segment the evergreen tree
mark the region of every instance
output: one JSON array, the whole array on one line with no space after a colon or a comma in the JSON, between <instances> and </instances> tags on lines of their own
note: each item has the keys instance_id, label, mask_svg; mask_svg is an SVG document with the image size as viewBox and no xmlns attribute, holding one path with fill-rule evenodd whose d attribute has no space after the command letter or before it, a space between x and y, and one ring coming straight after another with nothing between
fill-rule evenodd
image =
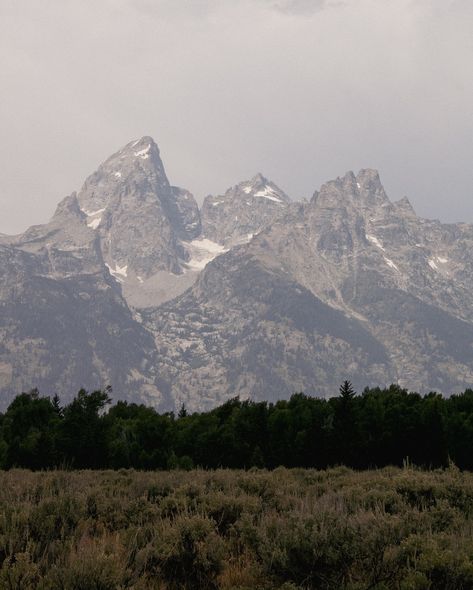
<instances>
[{"instance_id":1,"label":"evergreen tree","mask_svg":"<svg viewBox=\"0 0 473 590\"><path fill-rule=\"evenodd\" d=\"M3 450L5 466L10 467L15 466L36 469L52 467L57 460L56 443L57 417L50 399L45 397L40 397L37 389L33 389L28 393L23 393L15 398L6 411L2 424L2 436L7 446L7 451Z\"/></svg>"},{"instance_id":2,"label":"evergreen tree","mask_svg":"<svg viewBox=\"0 0 473 590\"><path fill-rule=\"evenodd\" d=\"M350 381L346 380L345 380L340 387L339 390L340 397L344 400L349 400L353 399L356 395L356 393Z\"/></svg>"},{"instance_id":3,"label":"evergreen tree","mask_svg":"<svg viewBox=\"0 0 473 590\"><path fill-rule=\"evenodd\" d=\"M349 380L345 380L339 389L340 396L335 399L335 412L334 421L335 429L332 434L336 436L334 443L334 448L337 453L336 462L354 467L359 465L362 459L359 446L360 438L360 432L355 398L356 394Z\"/></svg>"},{"instance_id":4,"label":"evergreen tree","mask_svg":"<svg viewBox=\"0 0 473 590\"><path fill-rule=\"evenodd\" d=\"M450 458L460 469L473 469L473 389L447 399L434 393L423 396L395 385L385 388L364 389L362 396L357 396L351 383L347 380L340 386L339 395L328 400L307 396L301 393L275 403L244 401L235 398L210 411L189 415L183 403L178 420L170 413L159 414L154 408L120 401L106 413L110 400L110 388L89 393L81 389L72 402L62 408L58 397L41 397L36 389L17 396L0 419L0 468L21 467L36 469L66 466L77 468L111 468L130 467L142 469L188 468L193 465L205 468L247 468L254 466L273 468L279 466L324 468L338 463L358 468L402 465L407 456L416 465L427 467L446 466Z\"/></svg>"},{"instance_id":5,"label":"evergreen tree","mask_svg":"<svg viewBox=\"0 0 473 590\"><path fill-rule=\"evenodd\" d=\"M56 393L53 397L52 402L53 408L58 417L62 417L63 413L63 409L60 404L60 399L59 397Z\"/></svg>"},{"instance_id":6,"label":"evergreen tree","mask_svg":"<svg viewBox=\"0 0 473 590\"><path fill-rule=\"evenodd\" d=\"M188 414L186 407L184 403L183 402L178 413L178 418L183 418L187 416Z\"/></svg>"},{"instance_id":7,"label":"evergreen tree","mask_svg":"<svg viewBox=\"0 0 473 590\"><path fill-rule=\"evenodd\" d=\"M64 408L64 415L61 423L60 436L61 446L66 462L78 468L93 468L104 467L107 454L105 424L102 414L107 405L111 403L111 388L107 387L104 391L98 390L89 393L82 388L72 402Z\"/></svg>"}]
</instances>

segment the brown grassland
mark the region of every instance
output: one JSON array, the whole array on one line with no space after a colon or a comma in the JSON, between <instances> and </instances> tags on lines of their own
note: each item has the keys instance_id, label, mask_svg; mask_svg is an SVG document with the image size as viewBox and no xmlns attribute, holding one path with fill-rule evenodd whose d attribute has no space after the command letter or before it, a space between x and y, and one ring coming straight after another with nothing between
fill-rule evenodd
<instances>
[{"instance_id":1,"label":"brown grassland","mask_svg":"<svg viewBox=\"0 0 473 590\"><path fill-rule=\"evenodd\" d=\"M149 589L283 589L466 589L473 588L473 474L461 472L453 466L445 470L423 471L409 467L357 472L341 467L322 471L298 469L235 471L230 470L147 472L129 470L111 471L66 471L32 472L20 469L0 473L0 589L15 590L58 589L68 590Z\"/></svg>"}]
</instances>

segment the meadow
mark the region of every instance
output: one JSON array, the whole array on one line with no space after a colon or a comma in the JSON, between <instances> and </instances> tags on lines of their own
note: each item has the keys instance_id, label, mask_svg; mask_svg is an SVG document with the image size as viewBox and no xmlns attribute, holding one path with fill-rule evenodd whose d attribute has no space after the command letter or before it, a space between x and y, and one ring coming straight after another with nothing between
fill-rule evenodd
<instances>
[{"instance_id":1,"label":"meadow","mask_svg":"<svg viewBox=\"0 0 473 590\"><path fill-rule=\"evenodd\" d=\"M257 590L337 589L362 590L473 589L473 474L461 471L452 464L447 469L419 470L407 464L403 467L388 467L378 470L354 471L343 466L322 470L280 467L276 469L139 471L131 469L110 470L36 471L16 469L0 472L0 588L9 590L210 589Z\"/></svg>"}]
</instances>

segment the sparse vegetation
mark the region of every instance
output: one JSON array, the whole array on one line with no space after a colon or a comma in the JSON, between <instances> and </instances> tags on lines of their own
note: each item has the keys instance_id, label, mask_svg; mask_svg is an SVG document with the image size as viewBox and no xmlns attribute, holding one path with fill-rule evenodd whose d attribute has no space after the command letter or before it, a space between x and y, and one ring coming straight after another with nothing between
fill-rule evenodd
<instances>
[{"instance_id":1,"label":"sparse vegetation","mask_svg":"<svg viewBox=\"0 0 473 590\"><path fill-rule=\"evenodd\" d=\"M268 590L324 589L377 590L473 589L473 475L451 467L444 470L423 471L408 467L358 472L342 467L322 471L301 469L192 471L144 472L129 470L107 471L67 471L34 472L16 469L0 473L0 588L11 590L199 589Z\"/></svg>"}]
</instances>

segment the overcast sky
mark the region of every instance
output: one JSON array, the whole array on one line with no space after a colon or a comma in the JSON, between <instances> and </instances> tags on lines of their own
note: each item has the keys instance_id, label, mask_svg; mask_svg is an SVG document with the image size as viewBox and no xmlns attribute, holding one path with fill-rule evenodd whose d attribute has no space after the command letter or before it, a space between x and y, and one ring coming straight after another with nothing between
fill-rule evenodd
<instances>
[{"instance_id":1,"label":"overcast sky","mask_svg":"<svg viewBox=\"0 0 473 590\"><path fill-rule=\"evenodd\" d=\"M58 201L78 188L102 160L132 139L151 134L159 145L170 182L192 191L200 202L207 193L218 193L260 171L282 187L293 198L308 197L326 180L363 167L377 168L392 200L407 195L420 215L451 221L473 221L473 1L467 0L0 0L0 233L22 232L29 224L46 222Z\"/></svg>"}]
</instances>

